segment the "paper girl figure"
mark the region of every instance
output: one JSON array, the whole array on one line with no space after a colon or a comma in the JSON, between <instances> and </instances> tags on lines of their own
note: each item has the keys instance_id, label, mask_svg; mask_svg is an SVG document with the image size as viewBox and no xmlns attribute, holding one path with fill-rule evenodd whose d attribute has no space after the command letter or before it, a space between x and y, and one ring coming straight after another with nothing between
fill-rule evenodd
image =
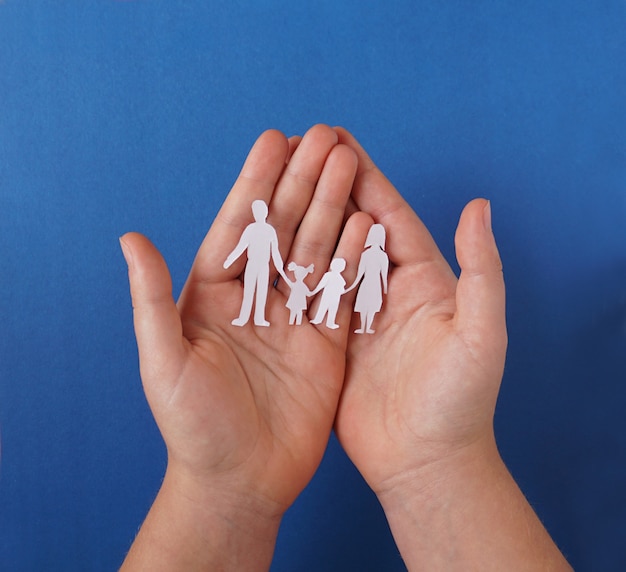
<instances>
[{"instance_id":1,"label":"paper girl figure","mask_svg":"<svg viewBox=\"0 0 626 572\"><path fill-rule=\"evenodd\" d=\"M315 317L310 323L319 325L327 314L326 327L336 330L339 326L335 321L341 296L345 293L345 281L341 273L346 268L346 261L342 258L335 258L331 262L329 271L325 273L317 286L312 293L313 295L323 290L320 304Z\"/></svg>"},{"instance_id":2,"label":"paper girl figure","mask_svg":"<svg viewBox=\"0 0 626 572\"><path fill-rule=\"evenodd\" d=\"M355 302L354 311L360 313L361 327L354 332L358 334L366 333L370 334L374 333L372 325L375 314L380 311L383 299L382 295L387 293L387 279L389 263L388 257L384 250L386 237L385 228L380 224L375 224L370 227L365 244L365 249L361 255L356 278L354 282L345 292L352 290L362 279Z\"/></svg>"},{"instance_id":3,"label":"paper girl figure","mask_svg":"<svg viewBox=\"0 0 626 572\"><path fill-rule=\"evenodd\" d=\"M270 326L269 322L265 318L265 308L269 285L269 267L270 257L279 273L284 277L282 258L279 251L277 236L274 228L266 222L268 211L267 204L262 200L255 200L252 204L252 210L255 221L246 227L237 245L224 262L224 268L229 268L246 250L248 259L244 274L244 291L243 300L239 317L232 321L232 325L243 326L249 321L254 297L255 304L254 324L258 326Z\"/></svg>"},{"instance_id":4,"label":"paper girl figure","mask_svg":"<svg viewBox=\"0 0 626 572\"><path fill-rule=\"evenodd\" d=\"M304 278L314 270L313 263L306 267L300 266L291 261L288 266L288 270L293 271L295 278L295 282L286 278L286 282L290 289L290 294L286 306L290 311L289 325L300 325L302 322L302 314L307 308L307 297L312 296L312 293L304 282Z\"/></svg>"}]
</instances>

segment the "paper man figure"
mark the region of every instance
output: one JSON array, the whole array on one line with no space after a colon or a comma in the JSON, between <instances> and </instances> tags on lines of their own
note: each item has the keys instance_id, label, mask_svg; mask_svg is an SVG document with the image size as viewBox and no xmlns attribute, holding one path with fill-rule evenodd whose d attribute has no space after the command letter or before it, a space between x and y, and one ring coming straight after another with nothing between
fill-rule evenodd
<instances>
[{"instance_id":1,"label":"paper man figure","mask_svg":"<svg viewBox=\"0 0 626 572\"><path fill-rule=\"evenodd\" d=\"M380 224L375 224L370 227L365 244L365 249L361 255L356 278L354 282L345 292L352 290L362 280L355 302L354 311L360 313L361 327L354 332L358 334L366 333L370 334L374 333L372 325L375 314L381 310L383 300L382 295L387 293L387 279L389 263L388 257L384 250L386 235L385 228Z\"/></svg>"},{"instance_id":2,"label":"paper man figure","mask_svg":"<svg viewBox=\"0 0 626 572\"><path fill-rule=\"evenodd\" d=\"M234 326L242 326L246 324L250 317L254 295L256 290L254 324L258 326L270 326L269 322L265 318L265 308L269 285L269 265L270 257L279 273L284 277L283 262L278 247L278 239L274 228L266 222L268 211L267 204L262 200L255 200L252 204L252 210L255 221L246 227L237 245L224 262L224 268L228 268L247 250L247 263L244 274L244 294L239 317L231 322Z\"/></svg>"},{"instance_id":3,"label":"paper man figure","mask_svg":"<svg viewBox=\"0 0 626 572\"><path fill-rule=\"evenodd\" d=\"M288 264L288 270L293 271L296 281L292 281L287 278L284 279L290 288L290 295L285 306L290 310L289 324L301 325L303 312L307 309L307 297L312 296L312 293L304 282L305 277L315 269L313 263L306 267L300 266L293 262Z\"/></svg>"},{"instance_id":4,"label":"paper man figure","mask_svg":"<svg viewBox=\"0 0 626 572\"><path fill-rule=\"evenodd\" d=\"M327 313L326 327L336 330L339 326L335 321L341 296L345 293L345 281L341 274L346 266L346 261L342 258L334 258L330 265L330 271L326 272L312 293L312 296L323 290L319 306L315 318L310 322L313 324L320 324Z\"/></svg>"}]
</instances>

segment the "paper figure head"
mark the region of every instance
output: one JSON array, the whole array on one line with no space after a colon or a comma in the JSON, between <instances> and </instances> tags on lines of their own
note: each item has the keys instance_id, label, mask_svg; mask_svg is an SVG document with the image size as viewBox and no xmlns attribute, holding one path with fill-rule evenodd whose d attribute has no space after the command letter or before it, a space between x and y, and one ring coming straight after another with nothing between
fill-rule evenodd
<instances>
[{"instance_id":1,"label":"paper figure head","mask_svg":"<svg viewBox=\"0 0 626 572\"><path fill-rule=\"evenodd\" d=\"M259 199L252 202L252 210L255 221L260 222L265 222L268 214L268 208L266 203L263 200Z\"/></svg>"},{"instance_id":2,"label":"paper figure head","mask_svg":"<svg viewBox=\"0 0 626 572\"><path fill-rule=\"evenodd\" d=\"M312 264L306 267L300 266L294 262L290 262L287 269L293 272L297 280L303 280L306 276L314 271L314 265Z\"/></svg>"},{"instance_id":3,"label":"paper figure head","mask_svg":"<svg viewBox=\"0 0 626 572\"><path fill-rule=\"evenodd\" d=\"M378 246L382 249L385 249L386 233L385 228L380 224L373 224L370 228L367 236L365 244L365 248L373 246Z\"/></svg>"},{"instance_id":4,"label":"paper figure head","mask_svg":"<svg viewBox=\"0 0 626 572\"><path fill-rule=\"evenodd\" d=\"M341 272L345 269L346 265L346 263L345 259L341 258L336 258L331 261L330 268L333 271L337 272Z\"/></svg>"}]
</instances>

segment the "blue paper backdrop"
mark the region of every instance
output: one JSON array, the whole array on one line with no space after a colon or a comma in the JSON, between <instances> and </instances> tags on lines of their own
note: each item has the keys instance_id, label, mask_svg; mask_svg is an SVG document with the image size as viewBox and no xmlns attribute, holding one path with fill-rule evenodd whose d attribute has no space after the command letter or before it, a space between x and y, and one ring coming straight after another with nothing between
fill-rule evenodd
<instances>
[{"instance_id":1,"label":"blue paper backdrop","mask_svg":"<svg viewBox=\"0 0 626 572\"><path fill-rule=\"evenodd\" d=\"M125 265L116 239L128 229L149 235L165 254L179 292L197 248L235 178L251 143L267 127L300 134L314 123L341 124L352 130L429 226L449 260L454 261L453 234L462 205L475 196L489 196L507 278L510 349L496 420L498 442L509 467L550 531L577 570L626 570L626 21L624 0L484 1L201 1L4 1L0 3L0 419L2 434L0 493L0 569L10 571L106 571L118 567L158 488L165 464L164 449L140 388ZM378 504L333 438L317 475L283 521L272 571L391 571L404 569Z\"/></svg>"}]
</instances>

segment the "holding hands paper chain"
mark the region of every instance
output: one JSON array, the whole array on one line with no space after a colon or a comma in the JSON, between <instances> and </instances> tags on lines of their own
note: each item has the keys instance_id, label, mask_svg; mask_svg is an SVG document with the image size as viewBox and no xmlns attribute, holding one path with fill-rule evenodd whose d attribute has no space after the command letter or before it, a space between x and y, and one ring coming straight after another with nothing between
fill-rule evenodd
<instances>
[{"instance_id":1,"label":"holding hands paper chain","mask_svg":"<svg viewBox=\"0 0 626 572\"><path fill-rule=\"evenodd\" d=\"M315 269L312 263L306 268L291 261L287 267L294 275L295 279L291 280L283 270L283 262L279 251L276 230L267 222L268 208L264 200L255 200L252 204L254 222L246 227L238 243L224 263L224 268L228 268L246 251L247 262L243 276L243 299L240 314L231 324L242 327L249 321L254 301L254 325L266 327L270 325L265 316L265 308L269 286L270 260L291 291L285 306L290 310L289 325L301 325L303 312L307 310L307 299L321 292L320 304L311 323L318 325L326 319L326 327L333 329L340 327L335 320L341 296L359 286L354 309L360 314L361 326L354 333L373 333L372 324L375 316L382 308L383 296L387 291L388 257L384 249L386 237L385 228L380 224L374 224L370 227L360 259L356 279L347 289L342 274L346 267L346 261L342 258L335 258L331 262L329 271L325 273L316 287L311 291L303 280Z\"/></svg>"}]
</instances>

